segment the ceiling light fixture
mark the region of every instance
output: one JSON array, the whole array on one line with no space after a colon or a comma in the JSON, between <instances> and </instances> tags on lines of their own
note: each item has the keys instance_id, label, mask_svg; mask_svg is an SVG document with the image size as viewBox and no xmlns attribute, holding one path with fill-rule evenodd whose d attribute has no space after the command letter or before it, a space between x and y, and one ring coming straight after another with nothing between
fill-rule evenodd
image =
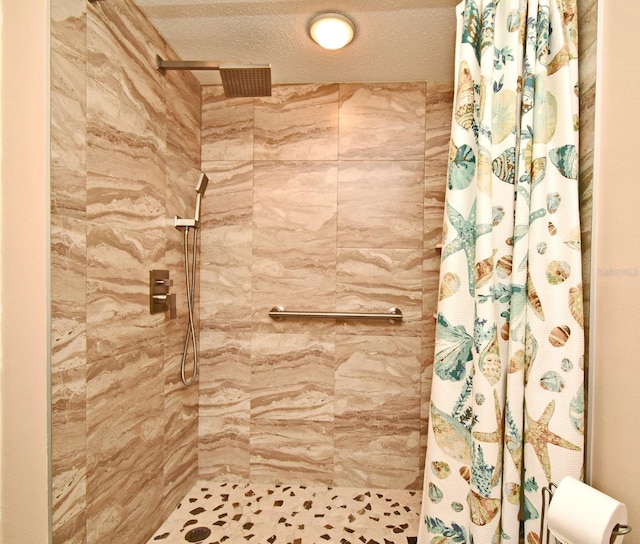
<instances>
[{"instance_id":1,"label":"ceiling light fixture","mask_svg":"<svg viewBox=\"0 0 640 544\"><path fill-rule=\"evenodd\" d=\"M308 31L311 38L322 47L326 49L333 50L341 49L350 43L353 39L355 35L355 24L350 18L343 14L334 12L327 12L318 14L312 17L308 26Z\"/></svg>"}]
</instances>

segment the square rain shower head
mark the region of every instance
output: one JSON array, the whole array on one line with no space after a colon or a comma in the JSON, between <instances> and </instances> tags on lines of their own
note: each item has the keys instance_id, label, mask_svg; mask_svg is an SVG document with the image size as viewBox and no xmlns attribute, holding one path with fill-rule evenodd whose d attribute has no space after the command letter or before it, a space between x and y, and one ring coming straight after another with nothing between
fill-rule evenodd
<instances>
[{"instance_id":1,"label":"square rain shower head","mask_svg":"<svg viewBox=\"0 0 640 544\"><path fill-rule=\"evenodd\" d=\"M220 64L219 70L225 94L228 98L243 97L258 97L271 96L271 70L270 65L260 65Z\"/></svg>"},{"instance_id":2,"label":"square rain shower head","mask_svg":"<svg viewBox=\"0 0 640 544\"><path fill-rule=\"evenodd\" d=\"M247 64L219 63L215 61L197 61L165 60L156 54L156 66L160 71L169 70L212 70L219 71L225 94L228 98L243 97L260 97L271 96L271 64Z\"/></svg>"}]
</instances>

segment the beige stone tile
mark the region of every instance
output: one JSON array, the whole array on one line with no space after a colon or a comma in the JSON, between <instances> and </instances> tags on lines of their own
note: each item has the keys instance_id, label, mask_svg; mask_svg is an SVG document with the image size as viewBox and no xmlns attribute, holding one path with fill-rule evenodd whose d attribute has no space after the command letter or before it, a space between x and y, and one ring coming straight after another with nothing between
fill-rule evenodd
<instances>
[{"instance_id":1,"label":"beige stone tile","mask_svg":"<svg viewBox=\"0 0 640 544\"><path fill-rule=\"evenodd\" d=\"M164 257L164 230L160 228L149 228L143 231L126 229L108 225L96 224L87 224L87 274L92 278L99 278L102 271L113 269L129 270L150 267L160 268ZM149 272L145 270L140 273L146 273L147 281ZM125 272L122 279L127 277ZM147 289L144 294L149 294Z\"/></svg>"},{"instance_id":2,"label":"beige stone tile","mask_svg":"<svg viewBox=\"0 0 640 544\"><path fill-rule=\"evenodd\" d=\"M426 127L425 134L426 140L425 153L425 157L427 161L434 159L445 159L448 157L452 118L453 100L453 95L454 91L452 82L436 82L427 82L426 121Z\"/></svg>"},{"instance_id":3,"label":"beige stone tile","mask_svg":"<svg viewBox=\"0 0 640 544\"><path fill-rule=\"evenodd\" d=\"M149 269L160 267L163 247L161 237L155 237L151 231L148 236L143 232L134 232L92 224L87 234L88 245L87 314L87 354L88 360L124 353L160 342L162 338L164 314L149 314Z\"/></svg>"},{"instance_id":4,"label":"beige stone tile","mask_svg":"<svg viewBox=\"0 0 640 544\"><path fill-rule=\"evenodd\" d=\"M424 214L424 246L426 250L430 250L434 249L436 245L442 243L443 239L442 233L444 221L444 204L447 179L448 162L446 157L430 159L426 164L425 187Z\"/></svg>"},{"instance_id":5,"label":"beige stone tile","mask_svg":"<svg viewBox=\"0 0 640 544\"><path fill-rule=\"evenodd\" d=\"M425 99L426 83L390 83L368 84L349 83L340 85L339 140L339 159L420 160L424 158Z\"/></svg>"},{"instance_id":6,"label":"beige stone tile","mask_svg":"<svg viewBox=\"0 0 640 544\"><path fill-rule=\"evenodd\" d=\"M435 348L436 311L432 312L433 317L426 318L424 324L424 333L422 339L421 379L424 382L430 382L433 374L433 368Z\"/></svg>"},{"instance_id":7,"label":"beige stone tile","mask_svg":"<svg viewBox=\"0 0 640 544\"><path fill-rule=\"evenodd\" d=\"M326 421L333 421L335 342L333 335L317 337L309 334L257 334L252 336L251 369L251 411L252 421L259 419Z\"/></svg>"},{"instance_id":8,"label":"beige stone tile","mask_svg":"<svg viewBox=\"0 0 640 544\"><path fill-rule=\"evenodd\" d=\"M85 177L86 171L86 3L81 0L65 0L51 3L51 41L50 45L51 63L51 203L52 212L84 218L86 203Z\"/></svg>"},{"instance_id":9,"label":"beige stone tile","mask_svg":"<svg viewBox=\"0 0 640 544\"><path fill-rule=\"evenodd\" d=\"M249 418L217 417L200 417L199 426L200 441L199 446L199 477L205 479L216 481L229 481L236 482L249 481L249 474L250 460L249 447L250 425Z\"/></svg>"},{"instance_id":10,"label":"beige stone tile","mask_svg":"<svg viewBox=\"0 0 640 544\"><path fill-rule=\"evenodd\" d=\"M438 246L443 241L442 229L444 214L444 203L446 182L447 162L443 157L427 161L427 175L425 181L425 221L424 244L422 313L424 322L423 327L423 342L422 379L425 380L431 374L434 354L436 321L434 317L436 315L439 295L439 286L440 264L442 249Z\"/></svg>"},{"instance_id":11,"label":"beige stone tile","mask_svg":"<svg viewBox=\"0 0 640 544\"><path fill-rule=\"evenodd\" d=\"M588 59L584 56L585 50L591 47L597 40L597 27L598 5L598 0L584 0L578 4L579 32L580 59L585 61L584 64L596 64L591 62L593 58Z\"/></svg>"},{"instance_id":12,"label":"beige stone tile","mask_svg":"<svg viewBox=\"0 0 640 544\"><path fill-rule=\"evenodd\" d=\"M420 393L421 339L416 337L356 336L345 336L339 335L336 339L335 410L336 419L347 420L402 422L409 420L418 420L420 416Z\"/></svg>"},{"instance_id":13,"label":"beige stone tile","mask_svg":"<svg viewBox=\"0 0 640 544\"><path fill-rule=\"evenodd\" d=\"M256 419L251 422L250 455L250 468L251 482L270 482L306 485L322 483L329 484L333 479L333 422L325 422L288 420Z\"/></svg>"},{"instance_id":14,"label":"beige stone tile","mask_svg":"<svg viewBox=\"0 0 640 544\"><path fill-rule=\"evenodd\" d=\"M340 161L338 173L338 234L337 243L339 248L365 247L370 248L422 248L423 230L423 221L424 161Z\"/></svg>"},{"instance_id":15,"label":"beige stone tile","mask_svg":"<svg viewBox=\"0 0 640 544\"><path fill-rule=\"evenodd\" d=\"M92 221L139 230L165 226L165 186L166 180L164 156L166 147L163 135L164 124L147 120L108 92L89 82L87 105L87 138L88 142L87 159L87 218Z\"/></svg>"},{"instance_id":16,"label":"beige stone tile","mask_svg":"<svg viewBox=\"0 0 640 544\"><path fill-rule=\"evenodd\" d=\"M86 420L85 416L86 402L86 375L84 366L53 373L51 377L51 426L56 432L52 433L51 454L51 477L52 523L54 528L60 528L82 513L85 507L86 479Z\"/></svg>"},{"instance_id":17,"label":"beige stone tile","mask_svg":"<svg viewBox=\"0 0 640 544\"><path fill-rule=\"evenodd\" d=\"M53 527L52 544L86 544L86 527L85 512L83 511L63 525Z\"/></svg>"},{"instance_id":18,"label":"beige stone tile","mask_svg":"<svg viewBox=\"0 0 640 544\"><path fill-rule=\"evenodd\" d=\"M79 118L80 112L74 111L80 106L65 97L51 95L51 106L51 208L52 212L76 217L80 219L84 218L86 207L86 141L84 137L86 130L85 117ZM72 142L76 144L76 149L69 149L68 144L62 142Z\"/></svg>"},{"instance_id":19,"label":"beige stone tile","mask_svg":"<svg viewBox=\"0 0 640 544\"><path fill-rule=\"evenodd\" d=\"M597 55L597 32L598 4L597 0L589 0L578 4L579 30L579 57L580 71L579 75L580 101L580 166L579 183L581 226L582 268L584 300L584 315L589 316L591 301L591 262L593 207L593 189L595 110ZM585 345L589 345L590 331L590 325L587 318L584 329L585 337ZM589 366L588 353L585 362L585 368Z\"/></svg>"},{"instance_id":20,"label":"beige stone tile","mask_svg":"<svg viewBox=\"0 0 640 544\"><path fill-rule=\"evenodd\" d=\"M163 372L165 387L165 398L166 408L170 407L167 403L176 402L185 409L192 408L197 412L198 398L198 377L196 379L193 387L185 387L181 379L181 365L188 321L188 316L186 310L171 320L168 313L164 316L163 338L164 348L164 365ZM190 339L186 360L185 374L188 380L192 376L194 358ZM196 339L199 331L197 312L195 318ZM186 298L178 293L177 299ZM174 287L170 288L174 293Z\"/></svg>"},{"instance_id":21,"label":"beige stone tile","mask_svg":"<svg viewBox=\"0 0 640 544\"><path fill-rule=\"evenodd\" d=\"M165 436L163 472L162 476L163 488L163 498L160 519L164 520L170 513L183 499L186 494L198 477L198 430L197 417L189 421L189 425L180 436Z\"/></svg>"},{"instance_id":22,"label":"beige stone tile","mask_svg":"<svg viewBox=\"0 0 640 544\"><path fill-rule=\"evenodd\" d=\"M86 360L86 272L87 268L86 257L86 239L85 222L57 215L51 215L51 321L52 331L51 335L52 373L84 365Z\"/></svg>"},{"instance_id":23,"label":"beige stone tile","mask_svg":"<svg viewBox=\"0 0 640 544\"><path fill-rule=\"evenodd\" d=\"M335 84L310 84L308 85L277 85L273 87L272 97L256 99L255 103L254 160L337 160L339 86Z\"/></svg>"},{"instance_id":24,"label":"beige stone tile","mask_svg":"<svg viewBox=\"0 0 640 544\"><path fill-rule=\"evenodd\" d=\"M141 271L138 278L130 278L125 283L122 272L118 270L105 271L103 279L89 279L87 283L87 359L91 361L99 358L126 353L132 350L143 350L162 341L164 314L150 315L148 295L149 284L148 271Z\"/></svg>"},{"instance_id":25,"label":"beige stone tile","mask_svg":"<svg viewBox=\"0 0 640 544\"><path fill-rule=\"evenodd\" d=\"M201 122L200 93L200 85L190 72L170 71L166 76L167 127L166 134L166 193L165 230L167 239L166 248L166 257L167 267L173 272L183 268L182 230L174 229L174 216L186 217L193 216L195 204L195 187L200 174ZM174 269L172 265L177 265Z\"/></svg>"},{"instance_id":26,"label":"beige stone tile","mask_svg":"<svg viewBox=\"0 0 640 544\"><path fill-rule=\"evenodd\" d=\"M353 312L386 312L392 307L399 307L403 314L402 322L372 321L357 320L341 322L339 330L344 333L357 334L414 336L421 336L422 312L422 249L340 249L337 254L336 307L338 311Z\"/></svg>"},{"instance_id":27,"label":"beige stone tile","mask_svg":"<svg viewBox=\"0 0 640 544\"><path fill-rule=\"evenodd\" d=\"M335 427L335 473L334 486L394 489L413 489L419 476L418 458L419 454L420 423L419 419L399 423L381 422L363 422L359 420L336 418Z\"/></svg>"},{"instance_id":28,"label":"beige stone tile","mask_svg":"<svg viewBox=\"0 0 640 544\"><path fill-rule=\"evenodd\" d=\"M87 367L87 458L88 488L97 483L106 483L95 477L99 469L102 476L124 474L128 469L151 470L160 470L164 422L162 417L164 383L162 370L163 360L163 348L160 342L123 355L107 357L90 363ZM158 452L155 456L150 451Z\"/></svg>"},{"instance_id":29,"label":"beige stone tile","mask_svg":"<svg viewBox=\"0 0 640 544\"><path fill-rule=\"evenodd\" d=\"M266 161L255 163L253 199L253 247L335 247L336 235L337 168L335 162L321 161Z\"/></svg>"},{"instance_id":30,"label":"beige stone tile","mask_svg":"<svg viewBox=\"0 0 640 544\"><path fill-rule=\"evenodd\" d=\"M164 313L164 325L166 358L174 357L182 353L185 333L188 321L188 304L186 292L186 282L183 239L183 230L178 230L168 226L165 230L167 234L164 239L165 258L164 262L157 263L152 268L167 270L171 281L170 293L176 295L176 319L169 319L169 313ZM201 291L201 272L197 269L196 278L195 309L194 316L198 324L198 310ZM191 272L193 231L190 232L188 245L189 267ZM196 266L201 267L201 260L198 254ZM201 246L200 238L197 243Z\"/></svg>"},{"instance_id":31,"label":"beige stone tile","mask_svg":"<svg viewBox=\"0 0 640 544\"><path fill-rule=\"evenodd\" d=\"M279 323L269 318L268 313L272 308L279 305L291 310L316 311L333 311L335 307L336 265L335 249L314 248L298 249L284 247L275 249L267 248L255 248L253 252L253 271L252 304L253 310L252 327L255 332L301 332L314 334L332 331L334 322L330 320L302 320L288 319Z\"/></svg>"},{"instance_id":32,"label":"beige stone tile","mask_svg":"<svg viewBox=\"0 0 640 544\"><path fill-rule=\"evenodd\" d=\"M240 98L226 99L222 86L218 85L208 85L202 87L202 153L203 169L208 162L221 160L244 161L253 160L254 118L254 103L252 98Z\"/></svg>"},{"instance_id":33,"label":"beige stone tile","mask_svg":"<svg viewBox=\"0 0 640 544\"><path fill-rule=\"evenodd\" d=\"M425 464L427 449L428 428L430 413L430 403L432 380L432 372L430 372L428 378L421 382L421 398L420 437L420 447L419 462L418 466L420 470L419 477L416 482L417 486L415 489L422 490L423 486Z\"/></svg>"},{"instance_id":34,"label":"beige stone tile","mask_svg":"<svg viewBox=\"0 0 640 544\"><path fill-rule=\"evenodd\" d=\"M122 356L109 357L89 364L87 368L87 526L88 540L92 542L110 542L137 539L153 529L159 523L163 492L163 400L162 343L156 343Z\"/></svg>"},{"instance_id":35,"label":"beige stone tile","mask_svg":"<svg viewBox=\"0 0 640 544\"><path fill-rule=\"evenodd\" d=\"M86 3L82 0L58 0L51 3L50 10L51 34L57 43L56 47L61 46L75 52L79 55L83 55L87 45L83 39L86 31Z\"/></svg>"},{"instance_id":36,"label":"beige stone tile","mask_svg":"<svg viewBox=\"0 0 640 544\"><path fill-rule=\"evenodd\" d=\"M51 187L52 212L73 214L83 218L85 205L86 145L86 16L85 9L86 3L81 0L54 1L50 13L51 17L50 69L51 79Z\"/></svg>"},{"instance_id":37,"label":"beige stone tile","mask_svg":"<svg viewBox=\"0 0 640 544\"><path fill-rule=\"evenodd\" d=\"M109 544L117 542L144 542L152 536L154 528L160 525L162 510L162 474L160 469L153 471L145 471L134 468L123 473L103 475L104 469L100 468L97 476L101 481L88 486L88 504L86 512L86 522L87 542L94 544Z\"/></svg>"},{"instance_id":38,"label":"beige stone tile","mask_svg":"<svg viewBox=\"0 0 640 544\"><path fill-rule=\"evenodd\" d=\"M204 330L200 334L200 374L199 411L200 417L223 418L248 418L250 410L251 358L251 335L243 333L219 332Z\"/></svg>"},{"instance_id":39,"label":"beige stone tile","mask_svg":"<svg viewBox=\"0 0 640 544\"><path fill-rule=\"evenodd\" d=\"M202 236L203 258L207 261L209 253L216 250L218 246L237 246L250 247L252 243L253 183L253 163L245 161L203 161L203 168L209 179L209 184L202 202Z\"/></svg>"},{"instance_id":40,"label":"beige stone tile","mask_svg":"<svg viewBox=\"0 0 640 544\"><path fill-rule=\"evenodd\" d=\"M175 319L171 319L168 312L155 315L162 323L160 327L163 333L165 366L165 388L176 386L179 390L182 386L181 381L176 379L180 376L181 362L188 322L188 311L186 289L184 282L184 270L180 268L177 270L172 267L168 267L173 284L170 288L170 292L176 295L176 311L177 315ZM192 349L190 343L187 364L187 375L190 375L193 361ZM198 307L198 301L196 297L194 315L197 331L199 330Z\"/></svg>"},{"instance_id":41,"label":"beige stone tile","mask_svg":"<svg viewBox=\"0 0 640 544\"><path fill-rule=\"evenodd\" d=\"M168 332L165 325L165 343L163 369L164 391L163 403L165 463L165 475L170 476L166 481L168 486L175 480L180 480L182 476L171 473L171 466L184 466L186 475L192 472L197 465L198 421L198 414L199 384L197 378L193 385L188 387L183 384L181 377L181 358L182 352L176 354L169 352L166 346L170 341L172 335L178 337L182 348L184 343L185 326L178 333ZM193 367L193 353L189 350L185 374L190 378ZM174 322L178 320L167 320L165 324ZM178 453L183 449L188 453ZM190 475L195 477L195 471Z\"/></svg>"},{"instance_id":42,"label":"beige stone tile","mask_svg":"<svg viewBox=\"0 0 640 544\"><path fill-rule=\"evenodd\" d=\"M192 386L185 386L182 382L180 375L180 358L164 362L164 408L163 412L164 420L164 431L165 445L170 447L173 441L197 444L197 428L199 387L197 382ZM187 376L190 376L191 367L187 366Z\"/></svg>"},{"instance_id":43,"label":"beige stone tile","mask_svg":"<svg viewBox=\"0 0 640 544\"><path fill-rule=\"evenodd\" d=\"M201 100L201 85L192 73L188 71L166 71L165 76L165 100L167 131L166 135L167 143L172 145L190 158L192 163L198 166L200 162L201 144L202 109ZM178 58L177 54L173 52L168 52L173 58Z\"/></svg>"},{"instance_id":44,"label":"beige stone tile","mask_svg":"<svg viewBox=\"0 0 640 544\"><path fill-rule=\"evenodd\" d=\"M207 248L207 257L202 260L200 276L201 289L207 296L201 297L200 308L200 316L202 328L211 329L233 331L249 331L251 327L252 312L251 301L252 275L252 250L248 247L218 247L213 251Z\"/></svg>"},{"instance_id":45,"label":"beige stone tile","mask_svg":"<svg viewBox=\"0 0 640 544\"><path fill-rule=\"evenodd\" d=\"M156 54L166 58L164 40L142 13L130 0L124 0L120 2L97 2L87 6L87 48L88 52L87 75L106 92L119 99L140 116L161 127L164 126L165 95L164 97L165 75L156 66Z\"/></svg>"},{"instance_id":46,"label":"beige stone tile","mask_svg":"<svg viewBox=\"0 0 640 544\"><path fill-rule=\"evenodd\" d=\"M201 135L201 99L200 86L192 73L180 71L167 71L166 77L166 201L167 263L178 263L182 266L182 231L174 228L173 216L193 217L195 205L195 187L200 175ZM177 247L181 251L172 251Z\"/></svg>"}]
</instances>

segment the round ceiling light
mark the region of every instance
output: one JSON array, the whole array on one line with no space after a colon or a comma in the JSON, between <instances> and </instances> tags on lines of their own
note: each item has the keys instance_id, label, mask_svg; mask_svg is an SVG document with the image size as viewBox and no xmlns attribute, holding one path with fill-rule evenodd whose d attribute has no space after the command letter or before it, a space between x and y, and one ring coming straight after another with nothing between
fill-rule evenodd
<instances>
[{"instance_id":1,"label":"round ceiling light","mask_svg":"<svg viewBox=\"0 0 640 544\"><path fill-rule=\"evenodd\" d=\"M340 49L348 44L353 40L355 33L355 26L352 20L346 16L339 13L331 12L329 13L321 13L313 17L310 21L308 31L312 39L322 47L326 49L335 50Z\"/></svg>"}]
</instances>

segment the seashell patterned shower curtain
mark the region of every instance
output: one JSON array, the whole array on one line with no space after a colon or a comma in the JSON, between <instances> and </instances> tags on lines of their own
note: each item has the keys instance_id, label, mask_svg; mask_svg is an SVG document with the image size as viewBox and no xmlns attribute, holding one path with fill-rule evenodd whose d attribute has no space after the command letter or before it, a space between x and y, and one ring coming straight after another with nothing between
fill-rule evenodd
<instances>
[{"instance_id":1,"label":"seashell patterned shower curtain","mask_svg":"<svg viewBox=\"0 0 640 544\"><path fill-rule=\"evenodd\" d=\"M558 482L566 475L581 478L583 465L584 426L584 348L578 184L578 145L577 0L464 0L458 7L455 96L446 198L433 382L419 543L425 544L526 542L532 544L540 542L541 489L551 482Z\"/></svg>"}]
</instances>

